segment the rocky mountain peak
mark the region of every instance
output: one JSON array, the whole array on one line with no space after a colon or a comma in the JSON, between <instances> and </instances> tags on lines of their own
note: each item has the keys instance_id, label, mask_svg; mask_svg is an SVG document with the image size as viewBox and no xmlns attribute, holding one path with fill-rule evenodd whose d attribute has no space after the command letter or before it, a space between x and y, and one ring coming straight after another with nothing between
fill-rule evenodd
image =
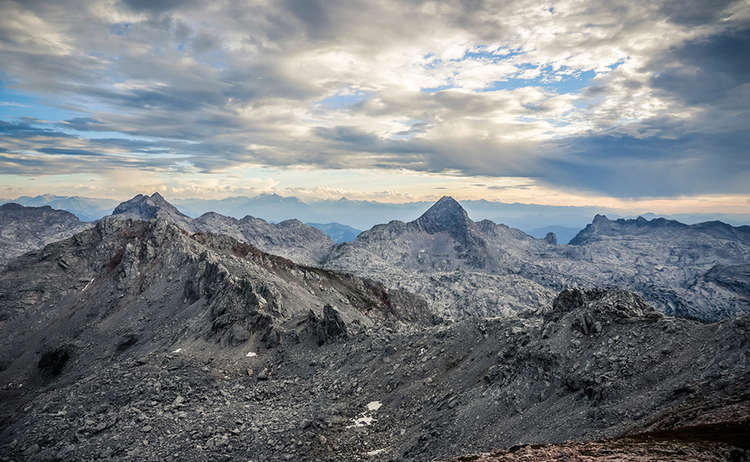
<instances>
[{"instance_id":1,"label":"rocky mountain peak","mask_svg":"<svg viewBox=\"0 0 750 462\"><path fill-rule=\"evenodd\" d=\"M609 219L605 215L601 214L596 214L593 219L592 224L600 224L609 223Z\"/></svg>"},{"instance_id":2,"label":"rocky mountain peak","mask_svg":"<svg viewBox=\"0 0 750 462\"><path fill-rule=\"evenodd\" d=\"M431 234L446 231L454 233L458 232L464 235L472 223L466 212L463 208L456 200L449 196L444 196L415 221L425 231Z\"/></svg>"},{"instance_id":3,"label":"rocky mountain peak","mask_svg":"<svg viewBox=\"0 0 750 462\"><path fill-rule=\"evenodd\" d=\"M162 214L184 216L177 208L163 198L158 192L154 192L151 196L140 194L136 195L131 199L120 204L113 210L113 215L127 215L131 217L143 219L153 219Z\"/></svg>"}]
</instances>

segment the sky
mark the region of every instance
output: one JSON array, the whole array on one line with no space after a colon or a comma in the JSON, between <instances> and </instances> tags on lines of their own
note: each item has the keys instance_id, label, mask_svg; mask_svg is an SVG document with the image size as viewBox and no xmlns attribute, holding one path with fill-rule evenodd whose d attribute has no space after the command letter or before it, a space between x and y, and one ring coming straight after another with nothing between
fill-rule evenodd
<instances>
[{"instance_id":1,"label":"sky","mask_svg":"<svg viewBox=\"0 0 750 462\"><path fill-rule=\"evenodd\" d=\"M447 193L457 198L556 205L591 205L667 213L705 212L750 213L750 0L591 1L516 1L274 0L264 1L132 0L78 1L0 0L0 198L47 193L123 199L141 192L159 191L173 198L217 198L273 192L307 199L340 197L396 202L436 199Z\"/></svg>"}]
</instances>

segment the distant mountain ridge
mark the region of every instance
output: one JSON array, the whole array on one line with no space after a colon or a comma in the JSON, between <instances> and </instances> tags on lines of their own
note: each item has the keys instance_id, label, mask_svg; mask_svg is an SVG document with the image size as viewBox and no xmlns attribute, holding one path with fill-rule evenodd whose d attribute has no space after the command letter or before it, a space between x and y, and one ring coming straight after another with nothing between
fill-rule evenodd
<instances>
[{"instance_id":1,"label":"distant mountain ridge","mask_svg":"<svg viewBox=\"0 0 750 462\"><path fill-rule=\"evenodd\" d=\"M329 237L322 232L295 219L287 220L274 224L248 215L241 219L225 216L215 212L209 212L193 219L179 211L175 206L165 200L159 193L155 192L150 196L140 194L116 207L113 212L112 217L132 218L145 220L162 219L174 224L191 233L200 232L226 235L251 244L266 252L288 258L299 263L314 265L323 257L334 243Z\"/></svg>"},{"instance_id":2,"label":"distant mountain ridge","mask_svg":"<svg viewBox=\"0 0 750 462\"><path fill-rule=\"evenodd\" d=\"M547 234L544 239L533 238L519 230L485 220L473 222L458 202L445 196L420 217L409 223L394 221L374 227L360 234L355 241L336 246L324 262L327 267L379 279L389 285L425 295L441 314L456 317L507 314L525 306L547 303L557 290L572 286L595 287L618 287L639 292L664 312L710 319L730 317L750 310L750 285L742 283L747 274L743 267L750 259L750 226L734 227L718 221L689 225L661 218L650 220L643 218L610 220L600 214L567 245L557 245L555 234Z\"/></svg>"},{"instance_id":3,"label":"distant mountain ridge","mask_svg":"<svg viewBox=\"0 0 750 462\"><path fill-rule=\"evenodd\" d=\"M307 223L307 224L320 230L330 237L336 243L348 242L353 240L363 231L352 227L338 223L332 222L330 223Z\"/></svg>"},{"instance_id":4,"label":"distant mountain ridge","mask_svg":"<svg viewBox=\"0 0 750 462\"><path fill-rule=\"evenodd\" d=\"M210 233L224 235L249 243L266 252L288 258L298 263L343 271L382 281L389 287L424 295L439 314L454 317L506 315L548 302L559 289L573 286L596 287L619 287L638 292L664 312L713 319L728 317L750 310L750 285L743 282L748 274L744 266L750 259L750 226L736 227L717 221L689 225L662 218L610 219L599 214L567 245L560 245L553 232L540 239L513 228L487 220L473 221L463 206L449 196L443 197L417 218L408 222L393 220L358 234L354 240L337 244L320 230L295 219L272 223L249 215L239 219L211 212L192 219L157 193L150 196L140 194L114 208L112 218L163 221L174 224L189 233ZM48 243L31 235L16 233L11 236L25 252ZM58 229L63 237L75 232L82 223L69 217ZM60 212L47 208L45 213Z\"/></svg>"},{"instance_id":5,"label":"distant mountain ridge","mask_svg":"<svg viewBox=\"0 0 750 462\"><path fill-rule=\"evenodd\" d=\"M174 199L169 201L192 219L208 212L214 212L240 219L249 214L273 223L295 218L307 223L339 223L362 230L393 220L408 222L419 216L431 206L432 202L422 201L395 203L362 200L338 199L302 200L293 196L281 196L277 194L262 194L255 196L237 196L220 199ZM550 231L554 231L562 243L568 242L577 232L590 223L592 215L603 213L613 217L631 216L619 210L587 206L556 206L522 203L509 203L483 200L462 200L462 205L470 216L477 220L485 219L517 228L540 238ZM77 196L70 197L47 195L32 197L24 196L11 200L0 199L0 203L14 202L29 206L49 205L54 208L68 210L84 221L93 221L110 214L119 202L109 199L95 199ZM665 218L687 223L694 223L718 220L734 225L750 224L750 214L676 214ZM643 217L652 218L654 214L644 213ZM553 227L557 229L539 230Z\"/></svg>"},{"instance_id":6,"label":"distant mountain ridge","mask_svg":"<svg viewBox=\"0 0 750 462\"><path fill-rule=\"evenodd\" d=\"M48 206L38 207L28 207L13 203L0 204L0 267L13 258L46 245L69 237L92 226L91 224L82 222L72 213L61 210L56 210Z\"/></svg>"},{"instance_id":7,"label":"distant mountain ridge","mask_svg":"<svg viewBox=\"0 0 750 462\"><path fill-rule=\"evenodd\" d=\"M54 209L65 210L75 215L82 221L94 221L99 219L104 216L109 215L118 202L110 199L91 198L78 196L61 196L46 194L35 196L21 196L14 199L4 200L0 200L0 203L15 203L30 207L36 207L49 206Z\"/></svg>"},{"instance_id":8,"label":"distant mountain ridge","mask_svg":"<svg viewBox=\"0 0 750 462\"><path fill-rule=\"evenodd\" d=\"M634 219L625 219L609 220L605 215L596 215L591 223L582 230L570 241L570 245L582 245L589 242L602 239L606 236L642 235L658 233L679 232L688 232L703 233L719 238L737 239L750 244L750 226L732 226L719 221L712 221L689 225L673 220L662 218L655 218L648 220L641 216Z\"/></svg>"}]
</instances>

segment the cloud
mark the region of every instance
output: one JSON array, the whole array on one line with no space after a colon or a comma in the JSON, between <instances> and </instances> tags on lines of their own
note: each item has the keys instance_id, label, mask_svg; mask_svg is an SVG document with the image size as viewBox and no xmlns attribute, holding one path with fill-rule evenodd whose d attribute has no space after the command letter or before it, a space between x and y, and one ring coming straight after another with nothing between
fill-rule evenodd
<instances>
[{"instance_id":1,"label":"cloud","mask_svg":"<svg viewBox=\"0 0 750 462\"><path fill-rule=\"evenodd\" d=\"M544 7L531 0L418 2L374 1L189 2L128 0L82 4L72 0L4 2L0 26L0 79L5 86L76 114L54 124L25 121L0 120L1 173L42 175L101 169L145 169L150 171L216 173L253 165L300 166L324 169L386 168L472 177L517 177L567 190L589 191L623 197L750 192L746 149L750 101L748 54L750 11L745 1L582 2L565 0ZM322 104L346 97L347 104ZM34 116L33 105L18 109Z\"/></svg>"},{"instance_id":2,"label":"cloud","mask_svg":"<svg viewBox=\"0 0 750 462\"><path fill-rule=\"evenodd\" d=\"M750 54L750 28L723 31L718 34L687 41L656 56L649 66L652 71L651 86L689 105L718 104L726 104L728 98L746 91L743 87L750 84L750 62L747 58ZM732 104L739 103L735 99Z\"/></svg>"},{"instance_id":3,"label":"cloud","mask_svg":"<svg viewBox=\"0 0 750 462\"><path fill-rule=\"evenodd\" d=\"M539 179L547 184L581 190L604 191L611 195L622 197L658 197L702 194L707 193L746 193L750 175L750 159L746 154L745 148L750 142L748 131L709 135L686 134L677 138L650 137L640 138L626 135L587 137L566 140L564 145L556 146L555 153L543 162L545 175Z\"/></svg>"}]
</instances>

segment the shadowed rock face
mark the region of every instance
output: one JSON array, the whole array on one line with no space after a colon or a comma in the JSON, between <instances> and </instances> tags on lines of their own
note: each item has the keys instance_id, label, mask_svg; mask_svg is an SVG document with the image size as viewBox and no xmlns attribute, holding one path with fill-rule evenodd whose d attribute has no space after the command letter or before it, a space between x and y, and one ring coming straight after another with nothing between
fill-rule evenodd
<instances>
[{"instance_id":1,"label":"shadowed rock face","mask_svg":"<svg viewBox=\"0 0 750 462\"><path fill-rule=\"evenodd\" d=\"M311 310L308 315L306 329L311 337L319 346L339 339L347 338L347 331L346 326L338 311L330 305L325 305L323 311L323 315L321 319Z\"/></svg>"},{"instance_id":2,"label":"shadowed rock face","mask_svg":"<svg viewBox=\"0 0 750 462\"><path fill-rule=\"evenodd\" d=\"M460 242L466 246L469 239L469 235L474 224L469 218L467 213L459 203L449 196L444 196L414 222L419 228L430 234L445 232L449 233Z\"/></svg>"}]
</instances>

